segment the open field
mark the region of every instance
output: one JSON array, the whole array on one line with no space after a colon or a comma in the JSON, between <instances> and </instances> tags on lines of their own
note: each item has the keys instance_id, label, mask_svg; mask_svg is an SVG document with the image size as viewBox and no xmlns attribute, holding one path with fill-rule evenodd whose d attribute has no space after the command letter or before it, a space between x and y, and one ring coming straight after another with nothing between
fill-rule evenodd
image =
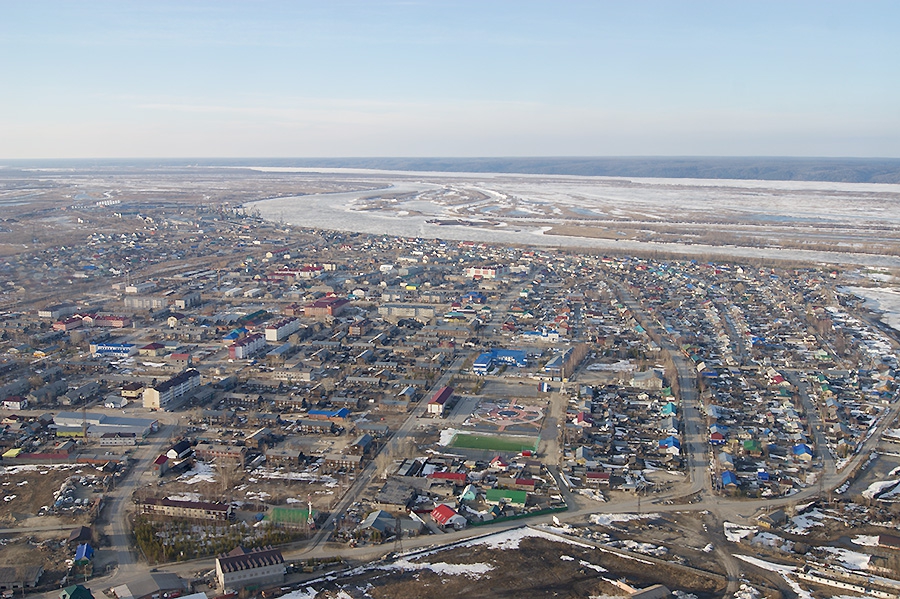
<instances>
[{"instance_id":1,"label":"open field","mask_svg":"<svg viewBox=\"0 0 900 599\"><path fill-rule=\"evenodd\" d=\"M481 449L501 451L511 451L516 452L526 450L534 450L538 441L520 438L467 434L463 433L458 433L454 439L450 446L456 448Z\"/></svg>"}]
</instances>

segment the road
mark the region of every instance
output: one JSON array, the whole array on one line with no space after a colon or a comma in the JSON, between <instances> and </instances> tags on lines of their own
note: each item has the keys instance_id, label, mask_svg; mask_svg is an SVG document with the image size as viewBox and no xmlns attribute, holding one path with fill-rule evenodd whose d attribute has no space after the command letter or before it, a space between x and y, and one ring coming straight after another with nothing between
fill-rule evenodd
<instances>
[{"instance_id":1,"label":"road","mask_svg":"<svg viewBox=\"0 0 900 599\"><path fill-rule=\"evenodd\" d=\"M334 523L338 516L344 513L351 504L363 497L365 491L371 483L376 474L376 467L374 461L370 461L366 467L358 474L354 483L332 510L325 522L315 534L308 548L301 553L314 555L327 541L333 530ZM397 430L382 450L390 455L398 450L403 439L409 437L415 430L419 421L426 414L428 401L441 388L448 385L450 381L461 369L470 353L457 357L451 365L434 384L430 390L422 397L413 409L410 415Z\"/></svg>"},{"instance_id":2,"label":"road","mask_svg":"<svg viewBox=\"0 0 900 599\"><path fill-rule=\"evenodd\" d=\"M661 323L653 321L624 287L618 286L618 298L671 358L677 373L681 414L684 429L682 451L689 479L668 492L654 496L653 512L700 512L715 546L715 553L727 572L729 594L736 591L740 581L742 564L732 556L721 532L724 521L748 524L759 511L808 501L841 485L877 446L882 432L895 421L900 411L900 402L896 402L882 418L874 434L870 435L853 458L839 471L826 445L820 417L809 396L808 384L799 372L791 371L785 373L799 391L818 452L824 462L820 485L804 489L791 496L776 499L746 500L715 496L709 469L709 448L698 396L696 373L692 364L668 338ZM106 534L112 546L106 563L119 565L113 573L94 580L106 587L125 583L146 576L148 567L137 560L130 546L126 516L128 503L135 488L148 482L150 463L163 449L175 429L166 424L149 443L138 449L134 470L108 497ZM640 496L611 503L600 503L572 493L565 484L558 465L561 454L559 426L564 424L567 401L565 389L552 393L540 436L539 455L556 481L569 510L554 516L561 521L576 524L583 523L593 513L632 513L640 511ZM346 559L365 561L378 557L391 549L385 545L353 547L328 543L336 518L362 497L377 474L374 463L368 463L306 547L284 553L287 561L340 555ZM428 399L459 372L469 355L460 355L415 406L409 416L393 435L384 450L391 452L416 430L426 413ZM466 538L522 526L521 520L487 525L462 531L404 540L404 550L442 545ZM214 558L167 565L164 569L188 577L198 570L208 570L214 567ZM553 515L528 519L529 524L551 523ZM681 498L695 496L691 503L684 503Z\"/></svg>"}]
</instances>

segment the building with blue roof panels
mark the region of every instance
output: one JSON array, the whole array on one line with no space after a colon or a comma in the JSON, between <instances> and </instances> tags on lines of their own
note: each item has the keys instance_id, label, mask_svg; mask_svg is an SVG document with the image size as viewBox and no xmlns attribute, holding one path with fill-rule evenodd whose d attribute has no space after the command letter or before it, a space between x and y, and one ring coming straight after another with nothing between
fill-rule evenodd
<instances>
[{"instance_id":1,"label":"building with blue roof panels","mask_svg":"<svg viewBox=\"0 0 900 599\"><path fill-rule=\"evenodd\" d=\"M528 364L528 357L526 352L521 350L493 349L479 355L473 364L473 372L476 374L487 374L496 363L500 363L518 367L526 367Z\"/></svg>"},{"instance_id":2,"label":"building with blue roof panels","mask_svg":"<svg viewBox=\"0 0 900 599\"><path fill-rule=\"evenodd\" d=\"M494 359L493 352L483 352L475 360L472 367L473 373L483 375L488 373L492 368Z\"/></svg>"},{"instance_id":3,"label":"building with blue roof panels","mask_svg":"<svg viewBox=\"0 0 900 599\"><path fill-rule=\"evenodd\" d=\"M792 452L795 458L805 461L810 461L813 456L813 451L807 444L803 443L798 443L792 447Z\"/></svg>"},{"instance_id":4,"label":"building with blue roof panels","mask_svg":"<svg viewBox=\"0 0 900 599\"><path fill-rule=\"evenodd\" d=\"M736 487L738 484L737 478L734 472L728 471L724 471L721 475L721 482L723 487Z\"/></svg>"},{"instance_id":5,"label":"building with blue roof panels","mask_svg":"<svg viewBox=\"0 0 900 599\"><path fill-rule=\"evenodd\" d=\"M97 344L91 343L90 350L93 357L106 357L125 358L137 353L139 348L134 344L101 343Z\"/></svg>"},{"instance_id":6,"label":"building with blue roof panels","mask_svg":"<svg viewBox=\"0 0 900 599\"><path fill-rule=\"evenodd\" d=\"M311 409L308 413L308 418L318 420L343 420L349 417L350 411L347 407L334 410L320 409Z\"/></svg>"},{"instance_id":7,"label":"building with blue roof panels","mask_svg":"<svg viewBox=\"0 0 900 599\"><path fill-rule=\"evenodd\" d=\"M91 561L94 554L94 550L90 544L85 543L77 546L75 556L75 562L78 563L79 562L83 563Z\"/></svg>"}]
</instances>

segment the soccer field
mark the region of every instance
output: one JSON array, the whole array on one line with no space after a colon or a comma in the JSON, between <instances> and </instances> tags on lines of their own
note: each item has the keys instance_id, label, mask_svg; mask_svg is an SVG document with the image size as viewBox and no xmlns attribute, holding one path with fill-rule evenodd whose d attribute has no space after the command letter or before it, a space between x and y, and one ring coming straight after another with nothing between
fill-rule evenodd
<instances>
[{"instance_id":1,"label":"soccer field","mask_svg":"<svg viewBox=\"0 0 900 599\"><path fill-rule=\"evenodd\" d=\"M517 452L525 450L535 451L539 439L479 435L469 434L457 434L450 446L456 448L479 449L502 451L512 451Z\"/></svg>"}]
</instances>

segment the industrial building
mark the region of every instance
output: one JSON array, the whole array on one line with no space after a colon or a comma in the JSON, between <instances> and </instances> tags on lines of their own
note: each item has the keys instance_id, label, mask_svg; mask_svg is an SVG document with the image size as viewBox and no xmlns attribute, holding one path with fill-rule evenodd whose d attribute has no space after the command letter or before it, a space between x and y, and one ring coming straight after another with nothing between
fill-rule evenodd
<instances>
[{"instance_id":1,"label":"industrial building","mask_svg":"<svg viewBox=\"0 0 900 599\"><path fill-rule=\"evenodd\" d=\"M264 548L249 550L239 546L230 552L216 559L216 573L220 589L238 589L248 586L259 586L280 584L284 582L285 571L284 558L279 550L270 548Z\"/></svg>"}]
</instances>

